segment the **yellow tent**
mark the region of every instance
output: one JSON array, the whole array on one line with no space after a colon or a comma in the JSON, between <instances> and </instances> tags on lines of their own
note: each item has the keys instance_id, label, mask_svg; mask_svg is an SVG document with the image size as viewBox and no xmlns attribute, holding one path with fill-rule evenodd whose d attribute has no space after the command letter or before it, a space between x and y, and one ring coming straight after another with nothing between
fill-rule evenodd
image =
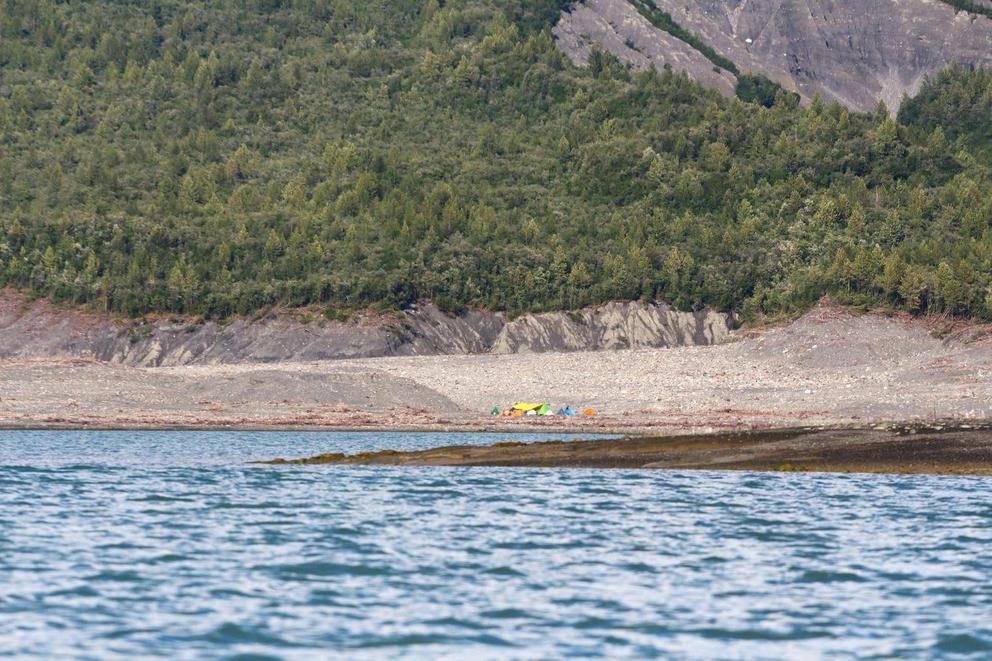
<instances>
[{"instance_id":1,"label":"yellow tent","mask_svg":"<svg viewBox=\"0 0 992 661\"><path fill-rule=\"evenodd\" d=\"M545 403L516 403L511 410L513 415L547 415L551 414L550 407Z\"/></svg>"}]
</instances>

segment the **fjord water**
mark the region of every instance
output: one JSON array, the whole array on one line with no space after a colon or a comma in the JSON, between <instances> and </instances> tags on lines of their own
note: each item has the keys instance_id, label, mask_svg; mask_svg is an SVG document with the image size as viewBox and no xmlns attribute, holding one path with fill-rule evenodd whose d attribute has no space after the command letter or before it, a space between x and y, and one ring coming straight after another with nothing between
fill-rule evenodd
<instances>
[{"instance_id":1,"label":"fjord water","mask_svg":"<svg viewBox=\"0 0 992 661\"><path fill-rule=\"evenodd\" d=\"M245 465L251 460L329 452L493 442L506 435L189 432L0 432L0 654L45 657L221 657L239 655L297 658L626 656L799 658L810 656L989 656L992 645L992 481L981 478L584 470L410 468Z\"/></svg>"}]
</instances>

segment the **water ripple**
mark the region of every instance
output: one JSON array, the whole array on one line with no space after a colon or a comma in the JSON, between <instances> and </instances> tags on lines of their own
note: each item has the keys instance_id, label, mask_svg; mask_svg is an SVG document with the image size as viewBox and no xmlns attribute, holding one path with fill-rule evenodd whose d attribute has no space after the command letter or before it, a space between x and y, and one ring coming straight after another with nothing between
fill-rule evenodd
<instances>
[{"instance_id":1,"label":"water ripple","mask_svg":"<svg viewBox=\"0 0 992 661\"><path fill-rule=\"evenodd\" d=\"M0 654L41 658L166 656L239 658L388 657L466 658L633 657L781 658L878 656L987 658L992 651L992 506L986 496L991 481L971 478L520 469L432 469L246 466L249 459L494 441L504 437L376 434L0 432Z\"/></svg>"}]
</instances>

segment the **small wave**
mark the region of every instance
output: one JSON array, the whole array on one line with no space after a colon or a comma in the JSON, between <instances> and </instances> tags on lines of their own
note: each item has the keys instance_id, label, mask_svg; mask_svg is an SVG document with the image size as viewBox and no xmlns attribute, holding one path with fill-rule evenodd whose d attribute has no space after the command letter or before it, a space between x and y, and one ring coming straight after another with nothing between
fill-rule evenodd
<instances>
[{"instance_id":1,"label":"small wave","mask_svg":"<svg viewBox=\"0 0 992 661\"><path fill-rule=\"evenodd\" d=\"M813 629L803 629L787 631L775 631L759 629L739 629L705 628L696 630L692 632L704 638L719 640L760 641L796 641L830 637L831 633L825 630Z\"/></svg>"},{"instance_id":2,"label":"small wave","mask_svg":"<svg viewBox=\"0 0 992 661\"><path fill-rule=\"evenodd\" d=\"M443 617L441 618L431 619L420 622L423 625L433 627L455 627L476 630L488 627L478 622L454 617Z\"/></svg>"},{"instance_id":3,"label":"small wave","mask_svg":"<svg viewBox=\"0 0 992 661\"><path fill-rule=\"evenodd\" d=\"M526 574L507 566L500 566L486 569L482 572L485 574L497 576L507 576L522 577Z\"/></svg>"},{"instance_id":4,"label":"small wave","mask_svg":"<svg viewBox=\"0 0 992 661\"><path fill-rule=\"evenodd\" d=\"M142 582L146 579L142 575L134 571L128 570L120 571L106 570L89 577L85 580L92 581L123 582L138 583Z\"/></svg>"},{"instance_id":5,"label":"small wave","mask_svg":"<svg viewBox=\"0 0 992 661\"><path fill-rule=\"evenodd\" d=\"M282 647L292 647L291 643L275 635L257 629L247 628L232 622L225 622L212 631L200 637L200 639L214 643L231 644L249 643L260 644Z\"/></svg>"},{"instance_id":6,"label":"small wave","mask_svg":"<svg viewBox=\"0 0 992 661\"><path fill-rule=\"evenodd\" d=\"M132 636L142 634L153 634L158 630L151 628L123 628L104 633L97 636L99 638L107 640L116 640L125 639Z\"/></svg>"},{"instance_id":7,"label":"small wave","mask_svg":"<svg viewBox=\"0 0 992 661\"><path fill-rule=\"evenodd\" d=\"M504 608L506 609L491 610L480 613L481 617L489 619L505 620L514 619L531 619L533 616L529 613L527 611L516 608Z\"/></svg>"},{"instance_id":8,"label":"small wave","mask_svg":"<svg viewBox=\"0 0 992 661\"><path fill-rule=\"evenodd\" d=\"M48 597L62 597L66 596L87 597L100 597L100 592L88 585L81 585L76 587L57 590L52 592L48 593Z\"/></svg>"},{"instance_id":9,"label":"small wave","mask_svg":"<svg viewBox=\"0 0 992 661\"><path fill-rule=\"evenodd\" d=\"M195 502L195 500L191 498L158 494L149 494L144 496L132 499L132 502Z\"/></svg>"},{"instance_id":10,"label":"small wave","mask_svg":"<svg viewBox=\"0 0 992 661\"><path fill-rule=\"evenodd\" d=\"M284 508L284 503L273 501L263 501L261 502L223 502L213 505L213 509L222 510L232 509L239 510L243 509L248 510L279 509Z\"/></svg>"},{"instance_id":11,"label":"small wave","mask_svg":"<svg viewBox=\"0 0 992 661\"><path fill-rule=\"evenodd\" d=\"M353 646L358 649L365 649L385 647L410 647L441 644L451 642L451 637L438 634L403 634L377 639L362 641Z\"/></svg>"},{"instance_id":12,"label":"small wave","mask_svg":"<svg viewBox=\"0 0 992 661\"><path fill-rule=\"evenodd\" d=\"M572 541L564 543L541 542L529 540L528 541L499 542L492 545L495 549L514 550L531 550L580 548L582 545L577 541Z\"/></svg>"},{"instance_id":13,"label":"small wave","mask_svg":"<svg viewBox=\"0 0 992 661\"><path fill-rule=\"evenodd\" d=\"M963 654L992 651L992 643L987 639L970 634L942 635L934 647L934 649L944 653Z\"/></svg>"},{"instance_id":14,"label":"small wave","mask_svg":"<svg viewBox=\"0 0 992 661\"><path fill-rule=\"evenodd\" d=\"M577 630L615 629L620 627L620 622L614 619L594 616L574 621L571 626Z\"/></svg>"},{"instance_id":15,"label":"small wave","mask_svg":"<svg viewBox=\"0 0 992 661\"><path fill-rule=\"evenodd\" d=\"M341 576L382 576L394 573L390 567L359 564L349 564L319 561L308 562L265 567L279 574L295 577L305 577L309 576L318 577Z\"/></svg>"},{"instance_id":16,"label":"small wave","mask_svg":"<svg viewBox=\"0 0 992 661\"><path fill-rule=\"evenodd\" d=\"M132 542L112 542L105 544L97 545L95 548L99 550L143 550L153 548L147 545L136 544Z\"/></svg>"},{"instance_id":17,"label":"small wave","mask_svg":"<svg viewBox=\"0 0 992 661\"><path fill-rule=\"evenodd\" d=\"M391 647L401 648L406 647L415 647L446 644L453 645L478 644L497 647L516 647L514 643L501 637L485 633L474 636L453 636L435 633L426 634L422 633L411 633L360 642L353 647L357 649L369 649Z\"/></svg>"},{"instance_id":18,"label":"small wave","mask_svg":"<svg viewBox=\"0 0 992 661\"><path fill-rule=\"evenodd\" d=\"M217 588L209 591L209 595L213 597L218 597L226 599L233 598L252 598L256 596L241 590L230 588Z\"/></svg>"},{"instance_id":19,"label":"small wave","mask_svg":"<svg viewBox=\"0 0 992 661\"><path fill-rule=\"evenodd\" d=\"M163 564L168 564L190 560L189 556L172 553L167 553L161 555L146 559L141 562L144 564L152 565Z\"/></svg>"},{"instance_id":20,"label":"small wave","mask_svg":"<svg viewBox=\"0 0 992 661\"><path fill-rule=\"evenodd\" d=\"M47 474L51 473L51 467L35 465L13 464L8 464L0 462L0 476L4 473L11 473L15 475L26 473L27 474L39 474L37 473ZM15 480L0 479L0 486L4 485L11 481ZM16 480L17 484L22 480Z\"/></svg>"},{"instance_id":21,"label":"small wave","mask_svg":"<svg viewBox=\"0 0 992 661\"><path fill-rule=\"evenodd\" d=\"M797 583L828 583L851 582L865 582L869 579L855 573L823 570L805 570L796 580Z\"/></svg>"}]
</instances>

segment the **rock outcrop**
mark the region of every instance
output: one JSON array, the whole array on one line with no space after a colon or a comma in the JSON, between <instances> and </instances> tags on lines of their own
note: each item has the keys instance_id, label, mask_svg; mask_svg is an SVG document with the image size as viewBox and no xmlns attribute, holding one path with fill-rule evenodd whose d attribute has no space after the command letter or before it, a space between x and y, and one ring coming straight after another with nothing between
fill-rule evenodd
<instances>
[{"instance_id":1,"label":"rock outcrop","mask_svg":"<svg viewBox=\"0 0 992 661\"><path fill-rule=\"evenodd\" d=\"M171 366L197 364L262 363L390 356L565 351L712 344L726 340L730 333L728 315L713 312L683 313L663 304L613 303L572 313L562 312L523 316L511 321L501 314L473 310L450 316L428 303L390 316L363 315L348 322L315 319L296 314L274 314L254 320L240 318L227 322L167 318L136 320L118 320L74 310L58 310L43 300L30 302L20 295L0 292L0 358L84 357L114 363L141 366Z\"/></svg>"},{"instance_id":2,"label":"rock outcrop","mask_svg":"<svg viewBox=\"0 0 992 661\"><path fill-rule=\"evenodd\" d=\"M587 61L594 46L617 56L622 61L640 69L654 66L660 70L667 64L677 71L685 71L702 84L716 88L729 97L734 94L736 79L732 73L716 68L702 53L683 41L655 27L632 5L624 0L588 0L574 6L569 13L564 13L553 31L559 46L576 64L583 66Z\"/></svg>"},{"instance_id":3,"label":"rock outcrop","mask_svg":"<svg viewBox=\"0 0 992 661\"><path fill-rule=\"evenodd\" d=\"M954 63L970 66L992 66L992 19L960 11L939 0L670 0L653 0L653 4L720 54L734 62L742 73L762 74L809 99L818 93L827 101L836 100L855 110L871 110L881 99L895 113L904 95L914 95L925 77ZM576 63L584 63L593 44L638 67L669 65L729 95L733 89L733 76L727 72L714 72L714 65L691 47L645 21L633 4L645 0L585 0L564 13L555 30L559 45Z\"/></svg>"},{"instance_id":4,"label":"rock outcrop","mask_svg":"<svg viewBox=\"0 0 992 661\"><path fill-rule=\"evenodd\" d=\"M524 316L504 326L492 347L491 352L500 354L554 351L572 351L718 344L730 337L726 315L711 311L688 313L678 311L666 305L647 305L639 303L614 302L598 307L585 309L574 313L549 313Z\"/></svg>"}]
</instances>

